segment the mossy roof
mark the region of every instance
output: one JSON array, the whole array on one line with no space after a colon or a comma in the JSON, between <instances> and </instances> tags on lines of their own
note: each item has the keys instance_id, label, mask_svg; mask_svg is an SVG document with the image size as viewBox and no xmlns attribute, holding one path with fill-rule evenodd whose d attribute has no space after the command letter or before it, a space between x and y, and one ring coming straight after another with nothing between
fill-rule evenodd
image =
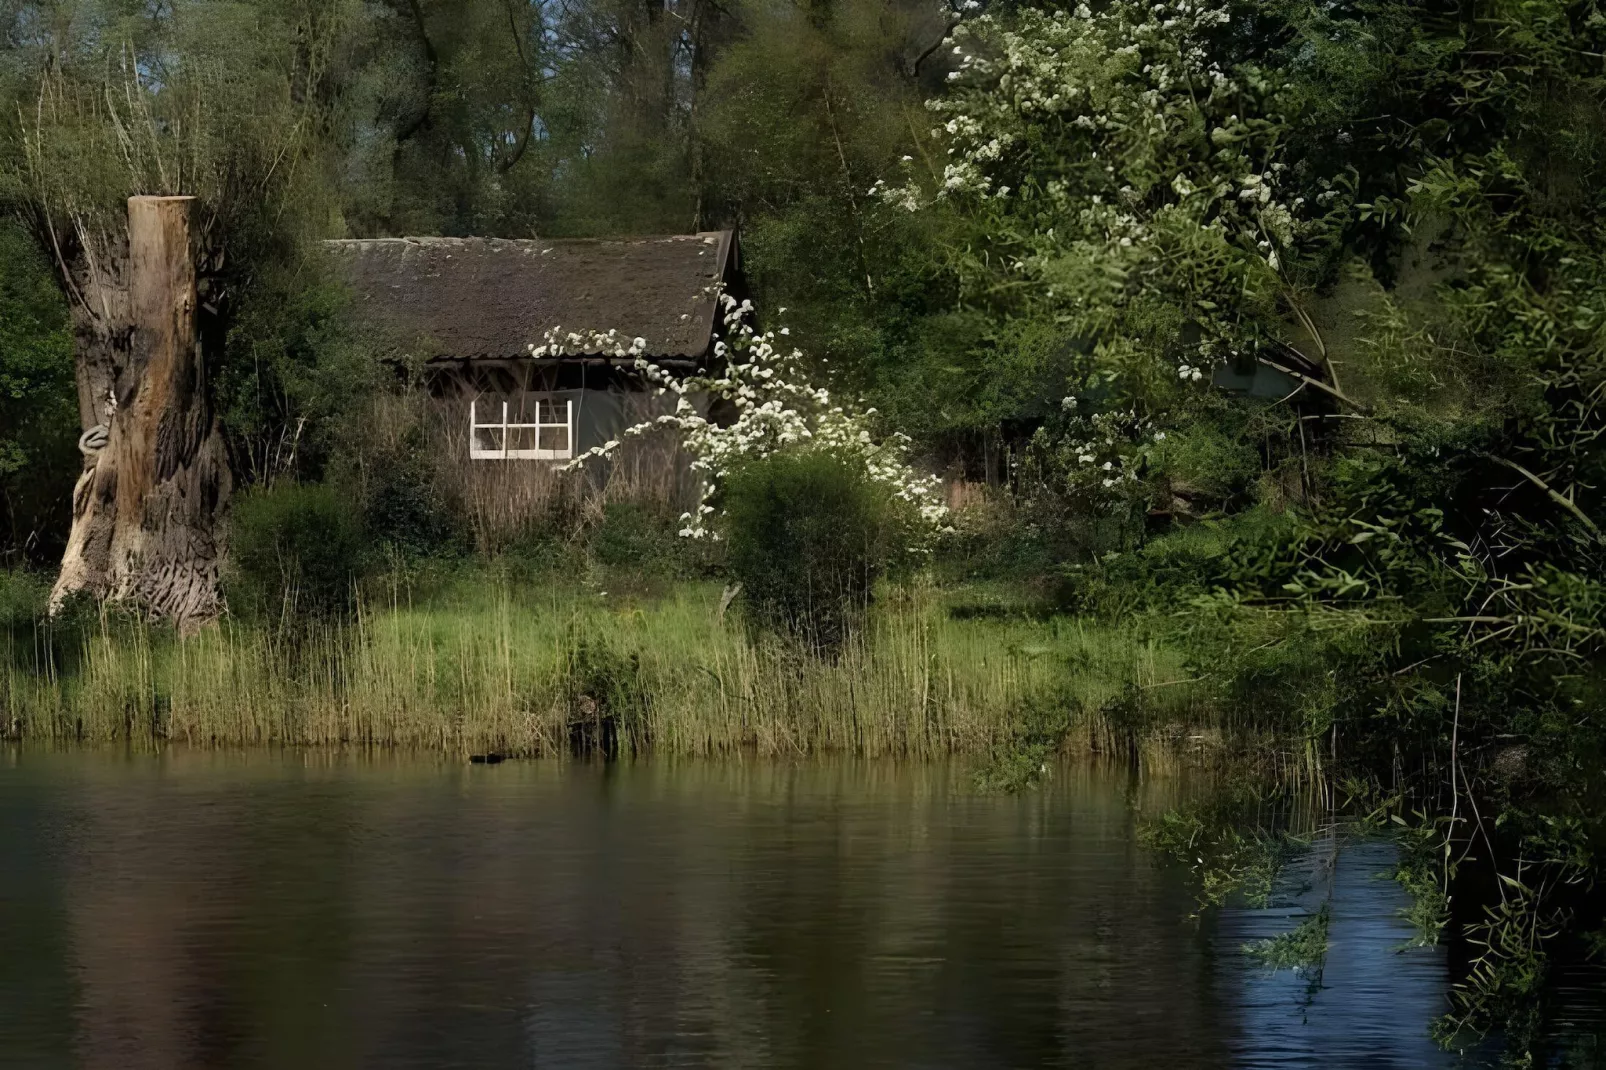
<instances>
[{"instance_id":1,"label":"mossy roof","mask_svg":"<svg viewBox=\"0 0 1606 1070\"><path fill-rule=\"evenodd\" d=\"M625 343L644 337L648 358L696 359L710 351L717 323L717 294L733 269L734 241L730 230L686 235L616 239L386 238L327 241L339 275L352 289L352 314L359 324L398 349L432 360L528 358L530 345L541 345L551 329L588 335L615 330Z\"/></svg>"}]
</instances>

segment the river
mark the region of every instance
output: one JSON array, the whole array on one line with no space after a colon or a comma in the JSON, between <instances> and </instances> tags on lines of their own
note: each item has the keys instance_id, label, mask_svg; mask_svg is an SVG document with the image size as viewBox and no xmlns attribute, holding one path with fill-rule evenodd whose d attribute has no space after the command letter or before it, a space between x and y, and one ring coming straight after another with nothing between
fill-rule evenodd
<instances>
[{"instance_id":1,"label":"river","mask_svg":"<svg viewBox=\"0 0 1606 1070\"><path fill-rule=\"evenodd\" d=\"M0 751L0 1067L632 1067L636 1066L919 1067L1430 1067L1454 1065L1428 1038L1429 1021L1445 1007L1446 967L1439 949L1398 950L1409 938L1385 843L1351 845L1317 879L1294 872L1272 909L1229 908L1196 918L1189 877L1136 842L1139 819L1201 789L1186 776L1138 778L1125 769L1068 765L1040 789L1017 796L976 795L962 767L856 762L449 763L443 760L315 754L174 752L164 755ZM1242 954L1243 943L1288 929L1318 895L1331 895L1330 953L1318 987L1293 971L1269 971Z\"/></svg>"}]
</instances>

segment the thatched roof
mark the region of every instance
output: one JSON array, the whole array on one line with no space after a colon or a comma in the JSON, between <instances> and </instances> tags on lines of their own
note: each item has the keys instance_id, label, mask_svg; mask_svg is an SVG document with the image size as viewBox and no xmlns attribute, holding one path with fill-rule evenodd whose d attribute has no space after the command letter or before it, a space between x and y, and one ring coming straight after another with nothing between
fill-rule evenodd
<instances>
[{"instance_id":1,"label":"thatched roof","mask_svg":"<svg viewBox=\"0 0 1606 1070\"><path fill-rule=\"evenodd\" d=\"M616 330L623 339L645 338L648 357L694 359L709 352L716 322L716 294L732 269L733 233L724 231L678 236L608 240L511 240L484 238L410 238L337 240L326 243L341 274L353 290L353 314L360 325L391 345L436 360L528 357L529 344L540 345L549 329L586 333Z\"/></svg>"}]
</instances>

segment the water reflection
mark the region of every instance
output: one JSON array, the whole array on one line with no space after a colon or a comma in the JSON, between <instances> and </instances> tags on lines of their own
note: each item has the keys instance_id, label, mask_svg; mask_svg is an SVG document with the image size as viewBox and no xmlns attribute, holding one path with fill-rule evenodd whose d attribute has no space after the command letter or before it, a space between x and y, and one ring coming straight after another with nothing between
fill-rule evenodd
<instances>
[{"instance_id":1,"label":"water reflection","mask_svg":"<svg viewBox=\"0 0 1606 1070\"><path fill-rule=\"evenodd\" d=\"M1430 1040L1427 1024L1447 1009L1443 986L1446 972L1442 947L1409 947L1415 932L1400 914L1409 904L1406 894L1386 876L1394 857L1386 843L1319 844L1285 873L1272 908L1264 910L1230 909L1223 913L1219 937L1224 945L1243 945L1285 932L1326 905L1329 912L1327 954L1318 974L1267 970L1246 956L1222 956L1222 976L1239 993L1233 1008L1241 1023L1235 1050L1245 1065L1316 1065L1414 1068L1453 1065L1453 1061Z\"/></svg>"},{"instance_id":2,"label":"water reflection","mask_svg":"<svg viewBox=\"0 0 1606 1070\"><path fill-rule=\"evenodd\" d=\"M1427 1041L1427 1022L1442 1006L1443 966L1428 952L1399 957L1393 886L1370 878L1387 863L1378 846L1346 854L1320 895L1333 894L1332 954L1314 999L1291 973L1268 974L1244 960L1239 945L1288 924L1273 912L1231 912L1190 924L1191 890L1135 843L1135 805L1158 810L1191 789L1179 779L1133 783L1124 770L1068 769L1043 792L1015 798L975 797L960 770L875 764L647 764L609 768L530 763L464 768L431 762L177 753L158 758L32 753L0 762L0 1065L113 1067L246 1066L786 1066L1031 1067L1432 1066L1442 1058Z\"/></svg>"}]
</instances>

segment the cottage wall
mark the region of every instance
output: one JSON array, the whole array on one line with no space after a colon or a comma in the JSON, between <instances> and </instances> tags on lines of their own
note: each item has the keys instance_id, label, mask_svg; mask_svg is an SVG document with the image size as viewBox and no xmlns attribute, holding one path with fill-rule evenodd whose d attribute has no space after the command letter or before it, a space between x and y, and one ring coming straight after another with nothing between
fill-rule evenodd
<instances>
[{"instance_id":1,"label":"cottage wall","mask_svg":"<svg viewBox=\"0 0 1606 1070\"><path fill-rule=\"evenodd\" d=\"M481 421L498 412L505 401L512 415L535 413L537 401L569 402L572 406L575 437L570 452L576 456L618 438L626 429L640 422L673 411L673 397L659 397L640 376L627 369L592 363L531 361L522 367L510 361L493 367L478 361L435 368L429 380L429 390L439 408L467 427L472 400Z\"/></svg>"}]
</instances>

